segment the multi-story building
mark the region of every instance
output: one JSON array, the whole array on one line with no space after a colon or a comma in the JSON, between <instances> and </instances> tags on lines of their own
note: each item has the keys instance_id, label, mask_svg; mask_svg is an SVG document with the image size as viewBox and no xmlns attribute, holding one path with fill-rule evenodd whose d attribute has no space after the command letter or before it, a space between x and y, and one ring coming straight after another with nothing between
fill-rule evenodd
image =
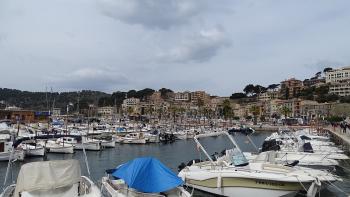
<instances>
[{"instance_id":1,"label":"multi-story building","mask_svg":"<svg viewBox=\"0 0 350 197\"><path fill-rule=\"evenodd\" d=\"M277 91L268 91L263 93L262 93L258 95L258 100L263 101L268 101L273 99L277 99L279 96L279 92Z\"/></svg>"},{"instance_id":2,"label":"multi-story building","mask_svg":"<svg viewBox=\"0 0 350 197\"><path fill-rule=\"evenodd\" d=\"M331 94L335 94L341 96L350 96L350 66L341 68L337 69L334 69L329 71L325 73L326 77L326 82L329 83L330 87L329 92Z\"/></svg>"},{"instance_id":3,"label":"multi-story building","mask_svg":"<svg viewBox=\"0 0 350 197\"><path fill-rule=\"evenodd\" d=\"M140 99L136 98L128 98L123 100L122 108L124 112L138 113L137 112L139 111L140 105Z\"/></svg>"},{"instance_id":4,"label":"multi-story building","mask_svg":"<svg viewBox=\"0 0 350 197\"><path fill-rule=\"evenodd\" d=\"M326 77L326 83L335 83L342 82L350 80L350 66L341 68L337 69L334 69L329 71L325 73Z\"/></svg>"},{"instance_id":5,"label":"multi-story building","mask_svg":"<svg viewBox=\"0 0 350 197\"><path fill-rule=\"evenodd\" d=\"M114 107L107 106L103 107L99 107L97 110L97 112L98 116L105 117L111 117L116 114L116 108Z\"/></svg>"},{"instance_id":6,"label":"multi-story building","mask_svg":"<svg viewBox=\"0 0 350 197\"><path fill-rule=\"evenodd\" d=\"M18 121L23 122L30 123L35 121L35 112L31 110L24 110L16 108L17 109L11 109L7 108L6 110L0 110L0 119L8 119L14 122Z\"/></svg>"},{"instance_id":7,"label":"multi-story building","mask_svg":"<svg viewBox=\"0 0 350 197\"><path fill-rule=\"evenodd\" d=\"M229 97L213 97L212 99L211 97L210 103L210 107L213 111L217 111L220 107L221 105L222 107L223 102L228 99L229 101Z\"/></svg>"},{"instance_id":8,"label":"multi-story building","mask_svg":"<svg viewBox=\"0 0 350 197\"><path fill-rule=\"evenodd\" d=\"M319 78L315 77L313 77L309 79L305 79L303 82L303 85L306 87L311 87L315 86L318 87L325 84L326 83L326 79L323 77Z\"/></svg>"},{"instance_id":9,"label":"multi-story building","mask_svg":"<svg viewBox=\"0 0 350 197\"><path fill-rule=\"evenodd\" d=\"M198 101L201 101L199 100L203 101L204 104L206 104L210 102L210 95L208 94L204 91L194 91L196 92L192 92L191 95L191 99L192 103L196 105L197 103L198 105Z\"/></svg>"},{"instance_id":10,"label":"multi-story building","mask_svg":"<svg viewBox=\"0 0 350 197\"><path fill-rule=\"evenodd\" d=\"M309 121L318 118L326 117L329 116L332 106L332 104L330 103L319 103L316 101L308 100L304 100L300 102L301 108L301 116L304 120Z\"/></svg>"},{"instance_id":11,"label":"multi-story building","mask_svg":"<svg viewBox=\"0 0 350 197\"><path fill-rule=\"evenodd\" d=\"M301 116L301 100L299 99L290 99L288 100L284 100L281 106L282 107L280 110L280 114L285 115L287 115L289 117L297 118ZM288 113L284 114L283 110L282 110L283 108L287 108L288 109Z\"/></svg>"},{"instance_id":12,"label":"multi-story building","mask_svg":"<svg viewBox=\"0 0 350 197\"><path fill-rule=\"evenodd\" d=\"M162 103L164 101L162 97L161 96L161 92L157 91L156 91L149 97L149 101L154 104L156 105Z\"/></svg>"},{"instance_id":13,"label":"multi-story building","mask_svg":"<svg viewBox=\"0 0 350 197\"><path fill-rule=\"evenodd\" d=\"M302 81L298 80L294 78L292 78L281 82L281 87L280 94L281 98L286 99L290 99L296 97L303 87L303 85Z\"/></svg>"},{"instance_id":14,"label":"multi-story building","mask_svg":"<svg viewBox=\"0 0 350 197\"><path fill-rule=\"evenodd\" d=\"M191 93L187 91L183 92L179 92L175 93L174 97L174 101L177 102L189 102L191 99Z\"/></svg>"},{"instance_id":15,"label":"multi-story building","mask_svg":"<svg viewBox=\"0 0 350 197\"><path fill-rule=\"evenodd\" d=\"M266 108L267 112L266 112L270 118L276 116L274 115L279 115L281 114L280 111L282 105L284 101L279 99L273 99L266 103L267 107Z\"/></svg>"},{"instance_id":16,"label":"multi-story building","mask_svg":"<svg viewBox=\"0 0 350 197\"><path fill-rule=\"evenodd\" d=\"M350 80L346 82L336 82L330 83L329 93L331 94L335 94L342 97L346 96L350 96Z\"/></svg>"}]
</instances>

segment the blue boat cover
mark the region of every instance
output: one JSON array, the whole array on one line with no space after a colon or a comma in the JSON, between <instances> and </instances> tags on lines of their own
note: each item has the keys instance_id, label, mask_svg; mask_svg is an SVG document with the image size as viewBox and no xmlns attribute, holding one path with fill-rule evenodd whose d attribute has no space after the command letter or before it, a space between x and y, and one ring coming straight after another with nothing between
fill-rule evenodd
<instances>
[{"instance_id":1,"label":"blue boat cover","mask_svg":"<svg viewBox=\"0 0 350 197\"><path fill-rule=\"evenodd\" d=\"M183 184L183 181L175 174L158 160L154 158L150 157L144 157L142 158L137 158L124 164L117 168L115 172L112 173L113 176L117 178L123 179L129 187L141 192L148 193L156 193L168 191L178 186Z\"/></svg>"}]
</instances>

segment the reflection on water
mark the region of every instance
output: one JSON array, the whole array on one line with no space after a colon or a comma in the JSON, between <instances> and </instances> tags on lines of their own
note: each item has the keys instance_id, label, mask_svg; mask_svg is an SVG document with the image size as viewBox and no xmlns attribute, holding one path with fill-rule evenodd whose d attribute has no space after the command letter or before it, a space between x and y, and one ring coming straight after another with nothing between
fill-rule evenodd
<instances>
[{"instance_id":1,"label":"reflection on water","mask_svg":"<svg viewBox=\"0 0 350 197\"><path fill-rule=\"evenodd\" d=\"M91 177L95 182L98 182L104 174L104 170L113 168L137 157L148 156L156 157L175 172L178 170L178 165L182 162L186 163L190 160L195 159L206 159L204 154L197 151L197 149L193 140L179 140L171 144L147 144L143 145L117 144L116 148L108 149L101 151L87 151L87 155L90 167ZM223 136L211 137L201 139L201 143L206 147L209 154L213 154L216 152L220 152L225 149L232 147L227 137ZM350 173L348 169L350 169L350 165L349 161L342 161L341 164L342 167L338 168L336 173L344 179L344 182L337 183L337 186L350 193ZM81 162L82 174L87 175L84 159L82 151L78 151L74 154L48 154L45 159L49 160L68 159L77 159ZM255 151L254 145L253 147L244 135L236 134L235 138L240 147L244 151ZM261 147L263 141L269 133L256 133L251 137L257 147ZM326 190L322 191L321 196L346 196L333 188L327 188ZM16 180L19 169L23 162L15 162L9 177L10 180ZM7 162L0 162L0 188L2 188L7 166ZM44 158L33 158L25 160L25 162L42 161ZM194 196L210 196L212 195L196 192Z\"/></svg>"}]
</instances>

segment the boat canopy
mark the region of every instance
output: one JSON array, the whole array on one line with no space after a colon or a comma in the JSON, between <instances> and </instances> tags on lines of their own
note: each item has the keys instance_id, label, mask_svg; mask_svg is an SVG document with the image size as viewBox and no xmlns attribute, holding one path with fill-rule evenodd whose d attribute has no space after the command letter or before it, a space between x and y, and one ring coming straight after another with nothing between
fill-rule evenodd
<instances>
[{"instance_id":1,"label":"boat canopy","mask_svg":"<svg viewBox=\"0 0 350 197\"><path fill-rule=\"evenodd\" d=\"M148 193L156 193L168 191L178 186L183 184L182 178L180 178L158 160L154 158L150 157L144 157L142 158L137 158L124 164L117 168L112 174L115 178L119 178L124 180L130 188L136 189L138 191Z\"/></svg>"},{"instance_id":2,"label":"boat canopy","mask_svg":"<svg viewBox=\"0 0 350 197\"><path fill-rule=\"evenodd\" d=\"M18 175L14 197L19 197L21 192L26 191L28 192L42 190L48 190L70 186L74 184L79 183L81 179L81 172L80 168L79 161L75 160L60 160L58 161L53 161L35 162L27 163L22 166Z\"/></svg>"}]
</instances>

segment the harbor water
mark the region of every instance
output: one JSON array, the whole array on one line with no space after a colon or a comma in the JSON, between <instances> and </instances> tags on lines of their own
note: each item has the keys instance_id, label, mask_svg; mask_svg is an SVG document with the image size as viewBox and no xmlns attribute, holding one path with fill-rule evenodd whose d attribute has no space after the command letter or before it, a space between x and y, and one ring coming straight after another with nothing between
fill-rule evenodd
<instances>
[{"instance_id":1,"label":"harbor water","mask_svg":"<svg viewBox=\"0 0 350 197\"><path fill-rule=\"evenodd\" d=\"M112 169L119 165L135 158L149 156L156 157L175 172L178 173L178 167L182 162L186 163L193 159L206 159L205 155L197 150L195 143L192 139L187 140L179 140L169 144L163 144L163 143L139 145L127 144L116 144L116 148L111 148L100 151L87 151L87 157L90 168L91 176L92 180L96 183L100 181L105 172L106 169ZM20 166L27 162L49 160L76 159L80 161L83 175L88 175L84 161L84 156L83 151L76 151L76 154L53 154L49 153L45 158L31 158L27 159L23 162L15 162L10 173L9 172L8 184L16 180ZM201 139L201 142L207 150L209 154L219 153L223 150L233 146L225 136L220 136L218 137L209 137ZM336 186L348 193L350 192L350 165L349 161L341 161L341 167L337 169L336 174L340 176L344 181L336 183ZM243 134L235 134L235 139L243 151L252 152L256 152L255 148ZM261 132L259 133L254 133L251 137L252 140L257 147L261 147L263 140L272 133L268 132ZM321 192L321 196L346 196L346 195L334 187L329 186ZM7 162L0 162L0 188L2 189L7 167ZM197 191L193 194L196 196L213 196L211 195Z\"/></svg>"}]
</instances>

